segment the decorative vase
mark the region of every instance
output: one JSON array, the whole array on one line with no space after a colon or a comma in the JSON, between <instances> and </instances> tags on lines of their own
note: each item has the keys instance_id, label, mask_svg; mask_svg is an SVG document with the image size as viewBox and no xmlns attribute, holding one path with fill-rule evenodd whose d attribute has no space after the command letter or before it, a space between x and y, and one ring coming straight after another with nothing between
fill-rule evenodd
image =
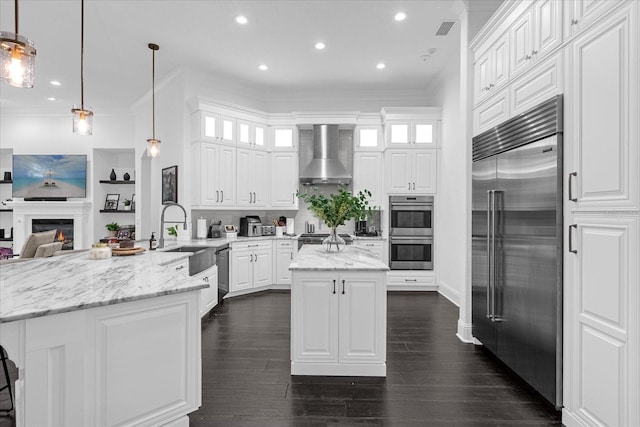
<instances>
[{"instance_id":1,"label":"decorative vase","mask_svg":"<svg viewBox=\"0 0 640 427\"><path fill-rule=\"evenodd\" d=\"M124 181L129 181L130 179L130 174L126 172L125 172L123 176Z\"/></svg>"},{"instance_id":2,"label":"decorative vase","mask_svg":"<svg viewBox=\"0 0 640 427\"><path fill-rule=\"evenodd\" d=\"M328 237L323 240L322 244L326 252L339 252L344 248L346 244L345 240L341 237L339 235L336 228L332 228L330 233Z\"/></svg>"},{"instance_id":3,"label":"decorative vase","mask_svg":"<svg viewBox=\"0 0 640 427\"><path fill-rule=\"evenodd\" d=\"M108 236L111 237L116 237L118 232L118 230L108 230Z\"/></svg>"},{"instance_id":4,"label":"decorative vase","mask_svg":"<svg viewBox=\"0 0 640 427\"><path fill-rule=\"evenodd\" d=\"M110 179L111 181L115 181L116 179L116 174L113 168L110 174Z\"/></svg>"}]
</instances>

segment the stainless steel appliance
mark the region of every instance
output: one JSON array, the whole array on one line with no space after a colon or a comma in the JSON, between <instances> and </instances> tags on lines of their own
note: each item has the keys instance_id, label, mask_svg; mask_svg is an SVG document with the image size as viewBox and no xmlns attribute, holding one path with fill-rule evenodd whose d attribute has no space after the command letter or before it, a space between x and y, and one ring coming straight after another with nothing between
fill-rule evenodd
<instances>
[{"instance_id":1,"label":"stainless steel appliance","mask_svg":"<svg viewBox=\"0 0 640 427\"><path fill-rule=\"evenodd\" d=\"M313 125L313 158L300 175L300 182L304 185L335 184L339 184L348 185L351 181L352 177L338 158L339 146L340 142L339 137L339 125Z\"/></svg>"},{"instance_id":2,"label":"stainless steel appliance","mask_svg":"<svg viewBox=\"0 0 640 427\"><path fill-rule=\"evenodd\" d=\"M327 233L322 233L314 234L306 233L300 235L298 239L298 249L300 249L303 245L308 244L318 245L322 244L322 241L330 235ZM346 244L349 245L353 244L353 238L348 234L340 234L338 235L344 239Z\"/></svg>"},{"instance_id":3,"label":"stainless steel appliance","mask_svg":"<svg viewBox=\"0 0 640 427\"><path fill-rule=\"evenodd\" d=\"M264 236L275 235L275 226L271 225L262 225L262 235Z\"/></svg>"},{"instance_id":4,"label":"stainless steel appliance","mask_svg":"<svg viewBox=\"0 0 640 427\"><path fill-rule=\"evenodd\" d=\"M562 404L562 162L562 96L557 96L533 109L473 138L472 197L472 308L473 334L490 351L559 409Z\"/></svg>"},{"instance_id":5,"label":"stainless steel appliance","mask_svg":"<svg viewBox=\"0 0 640 427\"><path fill-rule=\"evenodd\" d=\"M224 302L224 297L229 291L229 245L227 244L216 248L216 263L218 267L218 303L221 304Z\"/></svg>"},{"instance_id":6,"label":"stainless steel appliance","mask_svg":"<svg viewBox=\"0 0 640 427\"><path fill-rule=\"evenodd\" d=\"M390 196L389 261L390 270L433 270L433 218L434 196Z\"/></svg>"},{"instance_id":7,"label":"stainless steel appliance","mask_svg":"<svg viewBox=\"0 0 640 427\"><path fill-rule=\"evenodd\" d=\"M362 235L368 233L367 221L364 221L360 220L355 222L355 231L356 235Z\"/></svg>"},{"instance_id":8,"label":"stainless steel appliance","mask_svg":"<svg viewBox=\"0 0 640 427\"><path fill-rule=\"evenodd\" d=\"M240 236L250 237L255 236L262 236L262 224L259 216L247 216L240 219L240 226L238 234Z\"/></svg>"},{"instance_id":9,"label":"stainless steel appliance","mask_svg":"<svg viewBox=\"0 0 640 427\"><path fill-rule=\"evenodd\" d=\"M389 205L390 213L390 236L433 236L433 214L434 196L390 196L390 201Z\"/></svg>"}]
</instances>

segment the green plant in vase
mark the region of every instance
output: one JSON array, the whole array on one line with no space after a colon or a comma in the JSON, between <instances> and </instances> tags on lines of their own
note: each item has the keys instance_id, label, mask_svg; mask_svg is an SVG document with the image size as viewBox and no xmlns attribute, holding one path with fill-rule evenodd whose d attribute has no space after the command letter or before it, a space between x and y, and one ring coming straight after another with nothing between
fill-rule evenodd
<instances>
[{"instance_id":1,"label":"green plant in vase","mask_svg":"<svg viewBox=\"0 0 640 427\"><path fill-rule=\"evenodd\" d=\"M369 200L371 196L371 192L366 189L359 191L357 195L354 195L343 186L338 186L338 192L327 195L321 194L316 187L312 193L305 193L297 192L297 196L305 202L309 204L308 208L312 214L323 221L331 230L330 235L323 241L323 245L328 252L334 250L339 251L345 246L345 241L337 234L337 226L344 225L347 220L362 220L369 216L371 216L375 208L369 205Z\"/></svg>"},{"instance_id":2,"label":"green plant in vase","mask_svg":"<svg viewBox=\"0 0 640 427\"><path fill-rule=\"evenodd\" d=\"M109 223L105 226L109 232L109 236L111 237L115 237L120 227L118 223L114 222L110 223Z\"/></svg>"}]
</instances>

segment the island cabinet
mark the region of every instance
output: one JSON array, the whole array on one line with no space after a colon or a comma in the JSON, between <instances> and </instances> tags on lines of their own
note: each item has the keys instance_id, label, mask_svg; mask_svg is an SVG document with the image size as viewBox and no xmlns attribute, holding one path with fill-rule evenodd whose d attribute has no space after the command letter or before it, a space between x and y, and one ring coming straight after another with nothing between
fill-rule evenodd
<instances>
[{"instance_id":1,"label":"island cabinet","mask_svg":"<svg viewBox=\"0 0 640 427\"><path fill-rule=\"evenodd\" d=\"M323 269L323 261L313 262L306 245L301 250L292 264L291 316L291 375L373 376L386 376L386 271L389 267L372 257L366 250L351 247L345 248L360 259L367 259L368 267L363 266L348 258L345 264ZM322 257L321 249L313 248L315 253ZM341 253L334 257L340 258Z\"/></svg>"},{"instance_id":2,"label":"island cabinet","mask_svg":"<svg viewBox=\"0 0 640 427\"><path fill-rule=\"evenodd\" d=\"M258 288L271 285L273 264L272 257L272 247L270 241L254 241L250 242L233 242L230 261L230 292L228 296L233 296L251 292L254 288Z\"/></svg>"}]
</instances>

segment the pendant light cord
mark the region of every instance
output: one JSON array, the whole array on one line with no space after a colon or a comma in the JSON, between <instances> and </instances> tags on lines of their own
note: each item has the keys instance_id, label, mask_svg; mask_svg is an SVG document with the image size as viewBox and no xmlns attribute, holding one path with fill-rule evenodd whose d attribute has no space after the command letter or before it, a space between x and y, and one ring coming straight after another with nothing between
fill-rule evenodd
<instances>
[{"instance_id":1,"label":"pendant light cord","mask_svg":"<svg viewBox=\"0 0 640 427\"><path fill-rule=\"evenodd\" d=\"M155 85L155 49L152 49L152 133L152 137L155 141Z\"/></svg>"},{"instance_id":2,"label":"pendant light cord","mask_svg":"<svg viewBox=\"0 0 640 427\"><path fill-rule=\"evenodd\" d=\"M15 18L15 39L17 42L18 38L19 31L18 26L18 0L15 0L15 6L14 10Z\"/></svg>"},{"instance_id":3,"label":"pendant light cord","mask_svg":"<svg viewBox=\"0 0 640 427\"><path fill-rule=\"evenodd\" d=\"M84 87L83 77L83 73L84 41L84 0L81 0L81 110L84 111L84 92L83 85Z\"/></svg>"}]
</instances>

